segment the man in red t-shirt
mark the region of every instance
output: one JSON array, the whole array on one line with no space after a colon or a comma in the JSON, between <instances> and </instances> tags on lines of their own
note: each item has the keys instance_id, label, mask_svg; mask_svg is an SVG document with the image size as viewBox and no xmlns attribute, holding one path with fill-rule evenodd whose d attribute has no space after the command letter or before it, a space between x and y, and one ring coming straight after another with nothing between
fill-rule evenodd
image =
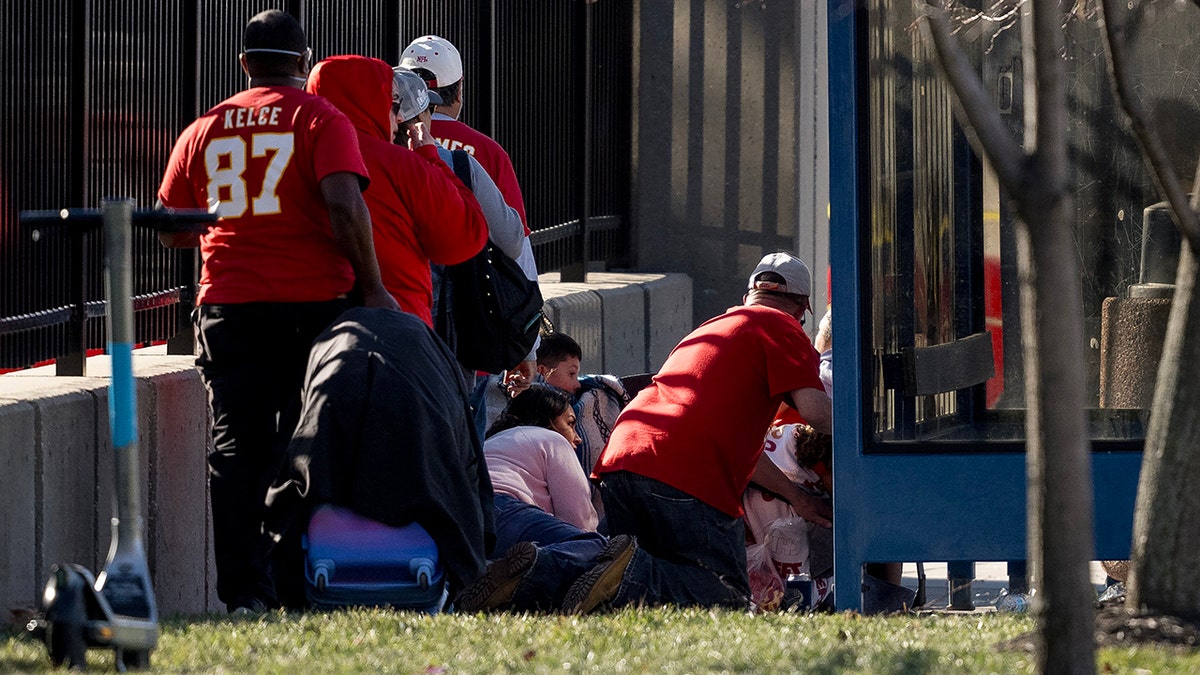
<instances>
[{"instance_id":1,"label":"man in red t-shirt","mask_svg":"<svg viewBox=\"0 0 1200 675\"><path fill-rule=\"evenodd\" d=\"M352 123L329 102L302 90L312 59L302 26L287 13L272 9L254 16L245 27L240 63L250 80L248 89L225 100L194 121L177 139L157 195L163 206L181 208L215 207L220 218L204 236L165 236L167 246L200 246L203 263L195 317L200 352L196 363L211 397L214 449L209 459L218 596L230 611L261 609L274 597L260 557L259 539L266 489L298 418L302 384L309 351L316 336L350 305L346 297L355 286L367 306L400 309L381 282L367 208L361 193L369 178Z\"/></svg>"},{"instance_id":2,"label":"man in red t-shirt","mask_svg":"<svg viewBox=\"0 0 1200 675\"><path fill-rule=\"evenodd\" d=\"M674 349L654 379L623 411L592 475L601 480L604 506L610 533L635 535L640 546L621 549L574 583L563 606L569 611L586 612L607 601L617 606L633 603L746 607L750 594L746 565L741 496L751 481L787 500L803 518L828 528L831 514L827 504L797 488L762 452L764 435L780 403L790 403L816 430L831 433L832 411L818 374L818 356L801 325L809 306L812 278L804 262L783 252L764 257L751 275L744 303L701 325Z\"/></svg>"},{"instance_id":3,"label":"man in red t-shirt","mask_svg":"<svg viewBox=\"0 0 1200 675\"><path fill-rule=\"evenodd\" d=\"M425 79L430 89L444 102L436 105L432 121L432 134L439 144L450 150L463 149L473 156L483 167L495 183L507 204L518 212L528 235L528 225L523 197L508 153L493 139L458 120L463 106L463 68L459 52L449 41L435 35L426 35L413 40L404 51L399 66L413 71Z\"/></svg>"}]
</instances>

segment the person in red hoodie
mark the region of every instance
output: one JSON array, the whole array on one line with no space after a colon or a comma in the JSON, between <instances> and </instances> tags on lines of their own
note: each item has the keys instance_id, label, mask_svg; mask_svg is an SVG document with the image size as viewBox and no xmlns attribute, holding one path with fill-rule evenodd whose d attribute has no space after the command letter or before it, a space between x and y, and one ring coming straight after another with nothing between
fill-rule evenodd
<instances>
[{"instance_id":1,"label":"person in red hoodie","mask_svg":"<svg viewBox=\"0 0 1200 675\"><path fill-rule=\"evenodd\" d=\"M482 250L487 238L487 223L473 194L438 157L437 144L423 124L412 125L409 130L409 149L392 143L403 109L429 105L408 99L409 93L396 90L392 68L382 60L354 55L328 57L314 67L306 85L309 92L327 99L350 119L358 134L358 141L372 181L363 193L372 219L375 247L384 284L404 310L416 315L432 328L430 262L449 265L463 262Z\"/></svg>"},{"instance_id":2,"label":"person in red hoodie","mask_svg":"<svg viewBox=\"0 0 1200 675\"><path fill-rule=\"evenodd\" d=\"M463 67L459 52L450 42L436 35L426 35L413 40L404 51L399 66L417 72L444 102L438 104L432 119L432 134L440 145L449 150L463 149L473 156L484 168L500 190L507 204L518 212L528 234L528 224L523 196L509 155L495 140L458 120L463 106Z\"/></svg>"}]
</instances>

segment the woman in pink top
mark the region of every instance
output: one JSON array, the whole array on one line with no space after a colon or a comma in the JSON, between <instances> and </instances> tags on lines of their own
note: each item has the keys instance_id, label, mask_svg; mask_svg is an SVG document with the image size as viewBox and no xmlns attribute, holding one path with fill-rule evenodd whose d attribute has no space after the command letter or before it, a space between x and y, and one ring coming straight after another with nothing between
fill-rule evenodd
<instances>
[{"instance_id":1,"label":"woman in pink top","mask_svg":"<svg viewBox=\"0 0 1200 675\"><path fill-rule=\"evenodd\" d=\"M573 449L579 442L569 395L550 386L533 385L511 400L506 409L489 430L483 449L493 486L496 543L487 574L464 589L457 601L459 610L470 612L509 609L525 611L557 611L570 584L615 548L627 548L633 545L629 536L611 540L596 532L597 516L591 503L589 485Z\"/></svg>"},{"instance_id":2,"label":"woman in pink top","mask_svg":"<svg viewBox=\"0 0 1200 675\"><path fill-rule=\"evenodd\" d=\"M490 429L483 448L494 491L534 506L582 530L596 531L598 518L590 499L590 488L574 450L580 441L575 429L575 417L569 397L564 393L549 387L537 385L516 396Z\"/></svg>"}]
</instances>

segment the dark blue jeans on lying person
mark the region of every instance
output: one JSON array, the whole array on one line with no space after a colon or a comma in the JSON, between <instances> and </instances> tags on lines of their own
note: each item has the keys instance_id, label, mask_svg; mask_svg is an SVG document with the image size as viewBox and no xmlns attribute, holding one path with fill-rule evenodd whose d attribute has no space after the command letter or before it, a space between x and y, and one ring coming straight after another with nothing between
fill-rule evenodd
<instances>
[{"instance_id":1,"label":"dark blue jeans on lying person","mask_svg":"<svg viewBox=\"0 0 1200 675\"><path fill-rule=\"evenodd\" d=\"M607 538L597 533L582 530L534 506L502 493L495 493L494 498L494 517L497 539L492 559L501 557L517 542L532 542L538 546L537 555L533 566L517 587L510 608L523 611L553 611L559 608L568 589L575 580L597 564L596 558L607 542Z\"/></svg>"},{"instance_id":2,"label":"dark blue jeans on lying person","mask_svg":"<svg viewBox=\"0 0 1200 675\"><path fill-rule=\"evenodd\" d=\"M610 535L625 534L635 536L639 545L611 604L616 607L632 604L725 607L743 609L749 606L750 589L746 563L744 526L741 519L733 517L682 491L653 479L624 471L603 474L601 488Z\"/></svg>"}]
</instances>

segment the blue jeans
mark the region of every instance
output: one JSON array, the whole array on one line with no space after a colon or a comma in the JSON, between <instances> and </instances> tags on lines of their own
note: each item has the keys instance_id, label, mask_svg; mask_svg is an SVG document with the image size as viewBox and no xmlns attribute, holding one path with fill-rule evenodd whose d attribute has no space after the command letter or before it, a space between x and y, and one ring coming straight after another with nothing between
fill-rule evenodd
<instances>
[{"instance_id":1,"label":"blue jeans","mask_svg":"<svg viewBox=\"0 0 1200 675\"><path fill-rule=\"evenodd\" d=\"M729 515L684 492L654 479L623 471L603 474L601 487L610 533L635 535L639 546L626 572L612 604L617 607L630 604L726 607L742 609L749 607L750 588L746 562L743 520Z\"/></svg>"},{"instance_id":2,"label":"blue jeans","mask_svg":"<svg viewBox=\"0 0 1200 675\"><path fill-rule=\"evenodd\" d=\"M607 543L607 539L602 535L580 529L540 509L502 493L495 493L493 502L497 537L493 558L501 556L513 545L522 541L532 542L539 547L533 566L516 588L511 603L512 609L523 611L552 611L559 608L570 585L580 576L595 566L597 556Z\"/></svg>"}]
</instances>

